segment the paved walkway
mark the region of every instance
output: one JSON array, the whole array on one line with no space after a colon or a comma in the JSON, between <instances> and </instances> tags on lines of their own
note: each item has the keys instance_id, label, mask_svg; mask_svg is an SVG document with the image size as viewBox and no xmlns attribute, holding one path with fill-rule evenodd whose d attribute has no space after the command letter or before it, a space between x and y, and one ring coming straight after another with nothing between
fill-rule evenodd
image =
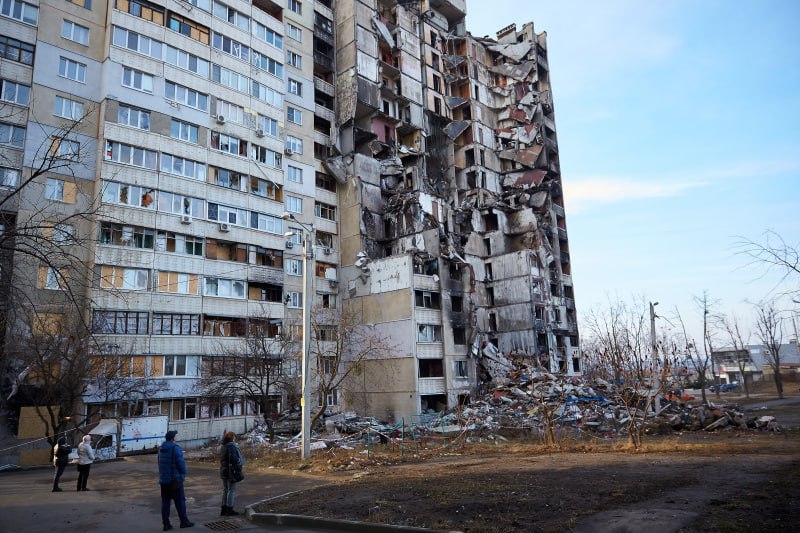
<instances>
[{"instance_id":1,"label":"paved walkway","mask_svg":"<svg viewBox=\"0 0 800 533\"><path fill-rule=\"evenodd\" d=\"M75 488L77 473L75 466L68 466L60 482L63 492L51 493L53 471L49 468L39 468L22 471L0 472L0 533L93 532L133 533L162 530L160 514L160 495L157 479L156 455L128 457L124 460L93 464L86 492L77 492ZM188 516L196 524L194 528L175 531L266 531L264 527L254 524L242 517L220 517L221 483L216 465L189 463L186 487ZM242 513L244 506L269 498L319 485L322 481L306 475L271 472L257 474L245 471L246 479L239 485L236 509ZM179 522L173 506L172 522L176 527ZM304 530L283 528L279 531L302 531Z\"/></svg>"}]
</instances>

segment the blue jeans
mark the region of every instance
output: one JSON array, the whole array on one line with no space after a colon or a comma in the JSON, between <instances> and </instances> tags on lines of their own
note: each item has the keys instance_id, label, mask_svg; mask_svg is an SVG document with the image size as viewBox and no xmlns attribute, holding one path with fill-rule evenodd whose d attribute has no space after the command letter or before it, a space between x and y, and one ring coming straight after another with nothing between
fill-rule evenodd
<instances>
[{"instance_id":1,"label":"blue jeans","mask_svg":"<svg viewBox=\"0 0 800 533\"><path fill-rule=\"evenodd\" d=\"M223 479L223 488L222 505L224 506L233 507L235 503L237 484L238 483L231 479Z\"/></svg>"},{"instance_id":2,"label":"blue jeans","mask_svg":"<svg viewBox=\"0 0 800 533\"><path fill-rule=\"evenodd\" d=\"M173 500L181 523L182 524L189 522L186 511L186 506L183 482L179 481L174 484L160 484L162 505L161 511L163 524L166 525L170 523L169 517L170 515L170 505Z\"/></svg>"}]
</instances>

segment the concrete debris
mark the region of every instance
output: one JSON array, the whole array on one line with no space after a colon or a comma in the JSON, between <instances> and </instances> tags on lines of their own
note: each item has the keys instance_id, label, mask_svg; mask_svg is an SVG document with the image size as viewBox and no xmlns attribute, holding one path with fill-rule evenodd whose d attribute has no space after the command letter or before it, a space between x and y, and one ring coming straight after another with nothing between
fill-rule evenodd
<instances>
[{"instance_id":1,"label":"concrete debris","mask_svg":"<svg viewBox=\"0 0 800 533\"><path fill-rule=\"evenodd\" d=\"M516 62L519 62L527 56L533 46L533 42L529 41L524 41L520 43L508 44L501 44L486 46L490 50L496 52Z\"/></svg>"}]
</instances>

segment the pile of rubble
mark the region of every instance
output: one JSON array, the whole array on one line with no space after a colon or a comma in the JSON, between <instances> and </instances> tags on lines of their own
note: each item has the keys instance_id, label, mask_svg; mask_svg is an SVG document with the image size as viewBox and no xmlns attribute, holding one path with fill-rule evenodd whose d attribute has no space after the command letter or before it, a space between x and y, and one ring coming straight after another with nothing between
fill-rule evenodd
<instances>
[{"instance_id":1,"label":"pile of rubble","mask_svg":"<svg viewBox=\"0 0 800 533\"><path fill-rule=\"evenodd\" d=\"M496 366L503 370L493 372L489 387L469 404L445 413L430 411L392 425L370 417L359 416L355 413L344 413L326 418L324 432L320 432L311 445L315 447L350 447L393 440L418 441L428 438L464 436L469 439L502 438L503 434L518 434L520 430L539 434L548 428L573 429L577 433L585 432L595 436L606 437L625 435L632 427L643 428L649 434L682 431L715 431L725 429L748 429L781 432L781 427L772 416L748 416L736 405L702 404L700 400L690 398L683 403L665 400L662 396L656 403L654 391L638 390L601 380L590 381L582 377L557 375L531 368L524 364L510 363ZM254 428L248 437L252 444L269 445L266 428ZM278 437L272 446L293 447L298 445L296 430L293 437ZM299 412L284 413L278 423L299 426Z\"/></svg>"}]
</instances>

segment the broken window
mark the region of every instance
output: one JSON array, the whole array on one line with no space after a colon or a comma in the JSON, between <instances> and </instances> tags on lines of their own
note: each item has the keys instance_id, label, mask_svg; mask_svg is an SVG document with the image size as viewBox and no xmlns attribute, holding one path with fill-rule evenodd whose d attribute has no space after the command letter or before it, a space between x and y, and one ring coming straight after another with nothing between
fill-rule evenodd
<instances>
[{"instance_id":1,"label":"broken window","mask_svg":"<svg viewBox=\"0 0 800 533\"><path fill-rule=\"evenodd\" d=\"M452 312L457 313L463 312L463 296L451 296L451 308Z\"/></svg>"},{"instance_id":2,"label":"broken window","mask_svg":"<svg viewBox=\"0 0 800 533\"><path fill-rule=\"evenodd\" d=\"M468 377L468 369L466 360L456 360L455 363L455 373L456 377L463 378Z\"/></svg>"},{"instance_id":3,"label":"broken window","mask_svg":"<svg viewBox=\"0 0 800 533\"><path fill-rule=\"evenodd\" d=\"M494 290L492 287L487 287L486 290L487 304L491 306L495 305Z\"/></svg>"},{"instance_id":4,"label":"broken window","mask_svg":"<svg viewBox=\"0 0 800 533\"><path fill-rule=\"evenodd\" d=\"M466 329L463 327L453 327L453 341L455 345L466 345Z\"/></svg>"},{"instance_id":5,"label":"broken window","mask_svg":"<svg viewBox=\"0 0 800 533\"><path fill-rule=\"evenodd\" d=\"M420 263L415 261L414 266L414 274L425 275L430 276L438 274L438 262L436 259L432 259Z\"/></svg>"},{"instance_id":6,"label":"broken window","mask_svg":"<svg viewBox=\"0 0 800 533\"><path fill-rule=\"evenodd\" d=\"M449 265L449 278L452 280L462 280L462 265L458 263L450 262Z\"/></svg>"},{"instance_id":7,"label":"broken window","mask_svg":"<svg viewBox=\"0 0 800 533\"><path fill-rule=\"evenodd\" d=\"M492 281L493 279L493 271L492 264L487 262L485 265L485 277L486 281Z\"/></svg>"},{"instance_id":8,"label":"broken window","mask_svg":"<svg viewBox=\"0 0 800 533\"><path fill-rule=\"evenodd\" d=\"M419 378L429 378L444 377L443 362L441 359L421 359L419 362Z\"/></svg>"},{"instance_id":9,"label":"broken window","mask_svg":"<svg viewBox=\"0 0 800 533\"><path fill-rule=\"evenodd\" d=\"M440 294L435 292L416 290L415 293L415 304L417 307L421 307L433 309L440 309Z\"/></svg>"},{"instance_id":10,"label":"broken window","mask_svg":"<svg viewBox=\"0 0 800 533\"><path fill-rule=\"evenodd\" d=\"M494 313L489 313L488 317L489 321L489 329L492 331L497 331L498 327L497 326L498 322L497 321L497 315Z\"/></svg>"},{"instance_id":11,"label":"broken window","mask_svg":"<svg viewBox=\"0 0 800 533\"><path fill-rule=\"evenodd\" d=\"M435 97L433 98L434 104L434 112L441 115L442 113L442 102L440 98L439 97Z\"/></svg>"},{"instance_id":12,"label":"broken window","mask_svg":"<svg viewBox=\"0 0 800 533\"><path fill-rule=\"evenodd\" d=\"M418 342L441 342L441 325L422 324L418 324Z\"/></svg>"},{"instance_id":13,"label":"broken window","mask_svg":"<svg viewBox=\"0 0 800 533\"><path fill-rule=\"evenodd\" d=\"M431 52L431 67L436 71L440 71L440 59L439 55L433 52Z\"/></svg>"},{"instance_id":14,"label":"broken window","mask_svg":"<svg viewBox=\"0 0 800 533\"><path fill-rule=\"evenodd\" d=\"M499 229L498 217L494 212L490 212L482 216L483 220L485 231L489 232L490 231L495 231Z\"/></svg>"},{"instance_id":15,"label":"broken window","mask_svg":"<svg viewBox=\"0 0 800 533\"><path fill-rule=\"evenodd\" d=\"M330 176L326 174L321 172L317 172L315 177L316 183L316 187L332 192L336 192L336 183L334 179Z\"/></svg>"},{"instance_id":16,"label":"broken window","mask_svg":"<svg viewBox=\"0 0 800 533\"><path fill-rule=\"evenodd\" d=\"M283 293L282 286L263 283L250 282L248 285L248 299L258 301L263 301L277 303L283 303Z\"/></svg>"}]
</instances>

